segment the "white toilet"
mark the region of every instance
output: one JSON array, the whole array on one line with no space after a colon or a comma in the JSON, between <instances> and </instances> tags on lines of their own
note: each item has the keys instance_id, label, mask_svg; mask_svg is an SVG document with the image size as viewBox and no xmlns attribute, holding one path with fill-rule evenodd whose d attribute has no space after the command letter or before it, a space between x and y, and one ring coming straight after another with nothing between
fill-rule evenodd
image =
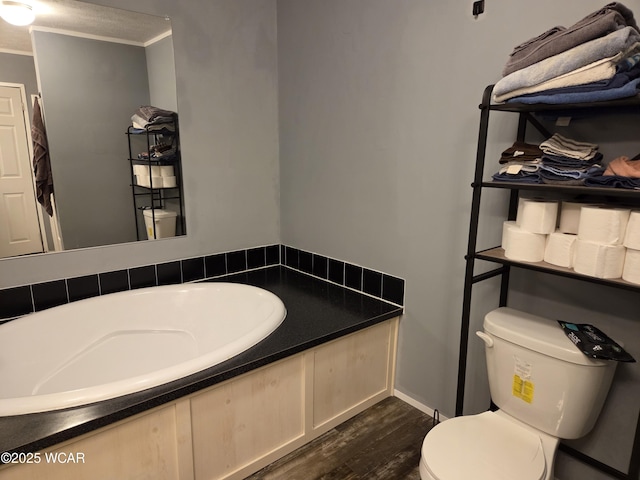
<instances>
[{"instance_id":1,"label":"white toilet","mask_svg":"<svg viewBox=\"0 0 640 480\"><path fill-rule=\"evenodd\" d=\"M591 359L582 353L566 336L556 321L532 315L506 307L502 307L487 314L484 323L484 332L476 332L485 342L489 385L493 402L499 407L498 411L458 417L440 423L427 434L423 443L419 469L422 480L552 480L555 453L560 439L574 439L586 435L593 427L603 405L611 383L617 362Z\"/></svg>"}]
</instances>

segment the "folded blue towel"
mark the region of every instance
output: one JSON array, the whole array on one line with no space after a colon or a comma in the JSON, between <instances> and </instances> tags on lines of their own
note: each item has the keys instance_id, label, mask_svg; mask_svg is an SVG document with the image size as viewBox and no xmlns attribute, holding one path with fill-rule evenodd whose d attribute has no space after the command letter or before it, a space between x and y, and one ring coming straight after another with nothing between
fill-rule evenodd
<instances>
[{"instance_id":1,"label":"folded blue towel","mask_svg":"<svg viewBox=\"0 0 640 480\"><path fill-rule=\"evenodd\" d=\"M517 97L507 100L508 103L538 104L540 103L547 104L574 104L607 101L637 96L639 89L640 78L636 78L620 87L582 92L576 92L549 94L545 92Z\"/></svg>"},{"instance_id":2,"label":"folded blue towel","mask_svg":"<svg viewBox=\"0 0 640 480\"><path fill-rule=\"evenodd\" d=\"M598 176L592 176L586 179L585 178L584 186L599 187L619 188L632 189L640 189L640 178L635 178L611 175L611 176L600 175Z\"/></svg>"}]
</instances>

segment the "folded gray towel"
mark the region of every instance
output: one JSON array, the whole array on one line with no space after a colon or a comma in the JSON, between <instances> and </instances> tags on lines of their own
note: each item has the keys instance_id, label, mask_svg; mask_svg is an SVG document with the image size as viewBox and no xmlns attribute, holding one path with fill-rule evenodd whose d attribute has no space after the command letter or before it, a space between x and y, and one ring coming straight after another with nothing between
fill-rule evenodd
<instances>
[{"instance_id":1,"label":"folded gray towel","mask_svg":"<svg viewBox=\"0 0 640 480\"><path fill-rule=\"evenodd\" d=\"M503 76L526 67L547 58L570 49L585 42L601 37L621 28L629 26L638 31L639 29L631 10L619 2L613 2L590 14L569 28L555 27L515 47L503 70Z\"/></svg>"},{"instance_id":2,"label":"folded gray towel","mask_svg":"<svg viewBox=\"0 0 640 480\"><path fill-rule=\"evenodd\" d=\"M619 55L620 57L612 60L617 63L624 58L621 53L633 54L632 48L640 41L640 33L631 27L625 27L602 37L579 45L567 51L553 56L505 76L496 83L493 92L496 101L504 101L503 95L522 88L531 87L576 70L594 62Z\"/></svg>"}]
</instances>

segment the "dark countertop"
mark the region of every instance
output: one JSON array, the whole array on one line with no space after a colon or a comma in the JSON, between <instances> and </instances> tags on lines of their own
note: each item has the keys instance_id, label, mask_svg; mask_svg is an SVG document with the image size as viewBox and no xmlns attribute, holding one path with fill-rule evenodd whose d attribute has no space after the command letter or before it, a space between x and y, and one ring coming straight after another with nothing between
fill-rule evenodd
<instances>
[{"instance_id":1,"label":"dark countertop","mask_svg":"<svg viewBox=\"0 0 640 480\"><path fill-rule=\"evenodd\" d=\"M218 278L210 281L224 281L250 284L269 290L281 298L287 310L286 319L271 335L250 349L220 364L200 372L154 388L89 405L62 410L13 416L0 417L0 452L35 452L171 401L321 344L402 314L403 308L307 275L283 266L275 266Z\"/></svg>"}]
</instances>

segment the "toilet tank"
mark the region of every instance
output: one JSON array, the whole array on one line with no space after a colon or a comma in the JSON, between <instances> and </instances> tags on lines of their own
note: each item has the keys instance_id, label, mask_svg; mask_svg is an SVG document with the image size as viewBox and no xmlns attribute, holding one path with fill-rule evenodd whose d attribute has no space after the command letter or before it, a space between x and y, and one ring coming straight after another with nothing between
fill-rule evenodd
<instances>
[{"instance_id":1,"label":"toilet tank","mask_svg":"<svg viewBox=\"0 0 640 480\"><path fill-rule=\"evenodd\" d=\"M484 321L485 345L489 383L492 399L502 411L537 429L559 438L574 439L586 435L593 427L601 410L609 390L617 362L593 359L583 354L567 337L556 320L536 316L507 307L501 307L487 314Z\"/></svg>"}]
</instances>

